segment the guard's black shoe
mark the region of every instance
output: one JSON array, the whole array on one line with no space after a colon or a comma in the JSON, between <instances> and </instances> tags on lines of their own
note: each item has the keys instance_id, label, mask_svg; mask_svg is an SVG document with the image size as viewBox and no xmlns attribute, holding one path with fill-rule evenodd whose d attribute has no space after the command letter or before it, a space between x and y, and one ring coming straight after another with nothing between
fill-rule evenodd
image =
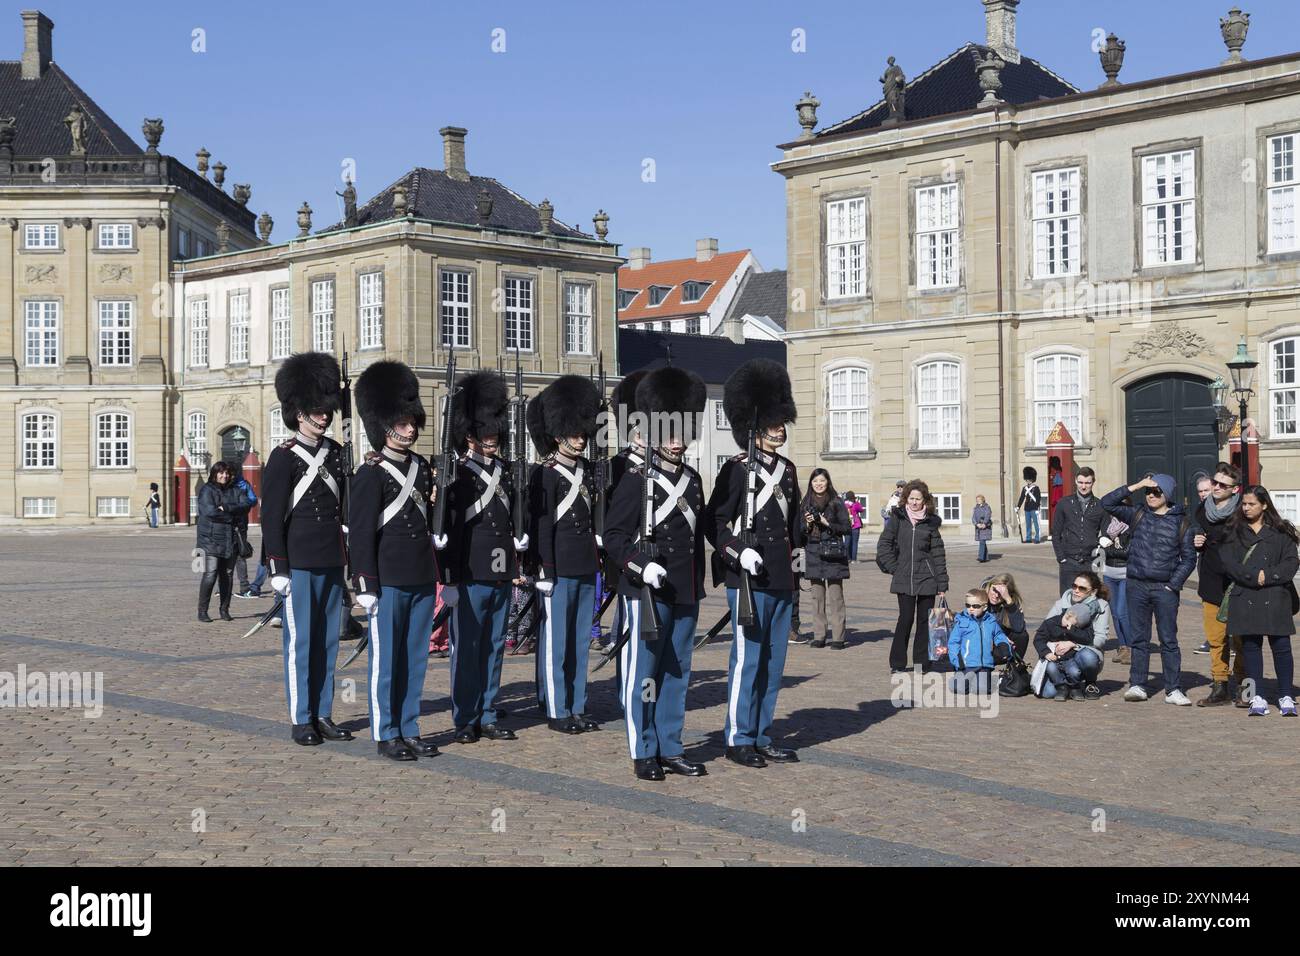
<instances>
[{"instance_id":1,"label":"guard's black shoe","mask_svg":"<svg viewBox=\"0 0 1300 956\"><path fill-rule=\"evenodd\" d=\"M661 781L665 779L665 775L656 758L646 758L644 759L634 759L634 774L639 779L649 781Z\"/></svg>"},{"instance_id":2,"label":"guard's black shoe","mask_svg":"<svg viewBox=\"0 0 1300 956\"><path fill-rule=\"evenodd\" d=\"M670 773L691 777L698 777L706 775L707 771L704 765L687 760L683 755L672 757L658 757L658 763L661 768Z\"/></svg>"},{"instance_id":3,"label":"guard's black shoe","mask_svg":"<svg viewBox=\"0 0 1300 956\"><path fill-rule=\"evenodd\" d=\"M600 724L594 719L585 714L574 714L573 719L578 728L583 732L594 731L600 730Z\"/></svg>"},{"instance_id":4,"label":"guard's black shoe","mask_svg":"<svg viewBox=\"0 0 1300 956\"><path fill-rule=\"evenodd\" d=\"M766 760L759 754L753 745L726 747L726 759L743 766L758 768L766 767Z\"/></svg>"},{"instance_id":5,"label":"guard's black shoe","mask_svg":"<svg viewBox=\"0 0 1300 956\"><path fill-rule=\"evenodd\" d=\"M755 752L768 761L783 763L787 763L798 762L797 754L792 750L780 748L771 745L754 748Z\"/></svg>"},{"instance_id":6,"label":"guard's black shoe","mask_svg":"<svg viewBox=\"0 0 1300 956\"><path fill-rule=\"evenodd\" d=\"M517 739L515 733L508 729L501 727L495 723L483 725L481 728L481 735L492 740L513 740Z\"/></svg>"},{"instance_id":7,"label":"guard's black shoe","mask_svg":"<svg viewBox=\"0 0 1300 956\"><path fill-rule=\"evenodd\" d=\"M323 739L337 741L345 741L354 739L350 732L334 724L330 718L320 717L315 720L315 728Z\"/></svg>"},{"instance_id":8,"label":"guard's black shoe","mask_svg":"<svg viewBox=\"0 0 1300 956\"><path fill-rule=\"evenodd\" d=\"M321 737L312 724L306 724L298 725L296 724L292 726L292 738L294 742L304 746L313 746L320 745L322 741Z\"/></svg>"},{"instance_id":9,"label":"guard's black shoe","mask_svg":"<svg viewBox=\"0 0 1300 956\"><path fill-rule=\"evenodd\" d=\"M399 739L416 755L420 757L430 757L438 755L439 751L435 745L429 742L426 742L417 737L403 737Z\"/></svg>"},{"instance_id":10,"label":"guard's black shoe","mask_svg":"<svg viewBox=\"0 0 1300 956\"><path fill-rule=\"evenodd\" d=\"M477 727L473 726L468 726L457 730L453 738L453 742L460 744L470 744L478 741L479 737L479 732Z\"/></svg>"},{"instance_id":11,"label":"guard's black shoe","mask_svg":"<svg viewBox=\"0 0 1300 956\"><path fill-rule=\"evenodd\" d=\"M379 741L377 747L379 754L397 761L412 761L416 760L416 755L400 737L389 740Z\"/></svg>"},{"instance_id":12,"label":"guard's black shoe","mask_svg":"<svg viewBox=\"0 0 1300 956\"><path fill-rule=\"evenodd\" d=\"M553 731L566 734L574 735L582 733L582 729L577 724L572 716L568 717L547 719L547 726Z\"/></svg>"}]
</instances>

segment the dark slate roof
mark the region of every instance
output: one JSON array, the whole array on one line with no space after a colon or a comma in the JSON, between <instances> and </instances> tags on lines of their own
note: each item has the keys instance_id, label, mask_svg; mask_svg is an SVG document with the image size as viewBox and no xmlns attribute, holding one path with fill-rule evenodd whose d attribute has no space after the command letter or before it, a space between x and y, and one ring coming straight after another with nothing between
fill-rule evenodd
<instances>
[{"instance_id":1,"label":"dark slate roof","mask_svg":"<svg viewBox=\"0 0 1300 956\"><path fill-rule=\"evenodd\" d=\"M990 49L974 43L967 43L944 60L909 81L905 87L904 119L910 121L976 109L983 96L979 83L977 66L981 57ZM1078 93L1078 89L1036 61L1022 54L1020 63L1007 62L1001 73L1002 88L999 93L1001 99L1010 104L1019 105ZM863 131L880 127L890 114L883 98L862 113L821 130L815 136L822 137Z\"/></svg>"},{"instance_id":2,"label":"dark slate roof","mask_svg":"<svg viewBox=\"0 0 1300 956\"><path fill-rule=\"evenodd\" d=\"M765 272L751 270L744 279L727 315L727 319L740 318L746 315L766 316L784 330L786 326L787 294L787 274L785 270L773 270Z\"/></svg>"},{"instance_id":3,"label":"dark slate roof","mask_svg":"<svg viewBox=\"0 0 1300 956\"><path fill-rule=\"evenodd\" d=\"M786 363L786 345L784 341L749 340L739 344L726 337L620 328L617 333L619 375L624 376L643 368L657 368L667 364L670 346L673 365L696 372L706 384L722 385L741 364L755 358L765 358L782 364Z\"/></svg>"},{"instance_id":4,"label":"dark slate roof","mask_svg":"<svg viewBox=\"0 0 1300 956\"><path fill-rule=\"evenodd\" d=\"M528 233L540 232L540 220L537 207L492 177L473 176L467 181L452 179L442 170L417 167L376 195L357 211L358 227L393 219L393 191L399 185L405 185L408 213L418 218L480 226L476 203L480 191L486 189L493 199L493 208L486 227ZM550 234L560 238L593 238L553 217ZM345 228L341 221L320 231L327 232Z\"/></svg>"},{"instance_id":5,"label":"dark slate roof","mask_svg":"<svg viewBox=\"0 0 1300 956\"><path fill-rule=\"evenodd\" d=\"M139 155L144 152L57 64L51 63L40 78L26 81L21 78L21 61L0 61L0 116L16 117L15 156L64 156L70 153L72 142L64 119L78 103L86 116L86 148L88 156Z\"/></svg>"}]
</instances>

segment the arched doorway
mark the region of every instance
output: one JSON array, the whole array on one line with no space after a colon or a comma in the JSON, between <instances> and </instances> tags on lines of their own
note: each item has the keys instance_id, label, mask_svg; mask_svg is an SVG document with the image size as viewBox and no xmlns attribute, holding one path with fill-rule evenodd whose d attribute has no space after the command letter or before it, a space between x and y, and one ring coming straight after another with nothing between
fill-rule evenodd
<instances>
[{"instance_id":1,"label":"arched doorway","mask_svg":"<svg viewBox=\"0 0 1300 956\"><path fill-rule=\"evenodd\" d=\"M242 469L244 456L247 452L249 447L249 431L238 424L222 430L219 435L221 442L221 459L235 467L237 471Z\"/></svg>"},{"instance_id":2,"label":"arched doorway","mask_svg":"<svg viewBox=\"0 0 1300 956\"><path fill-rule=\"evenodd\" d=\"M1193 477L1200 471L1211 475L1220 456L1215 413L1207 379L1187 373L1169 373L1145 379L1126 387L1126 448L1127 480L1131 485L1148 472L1171 474L1176 479L1179 502L1189 506L1197 501Z\"/></svg>"}]
</instances>

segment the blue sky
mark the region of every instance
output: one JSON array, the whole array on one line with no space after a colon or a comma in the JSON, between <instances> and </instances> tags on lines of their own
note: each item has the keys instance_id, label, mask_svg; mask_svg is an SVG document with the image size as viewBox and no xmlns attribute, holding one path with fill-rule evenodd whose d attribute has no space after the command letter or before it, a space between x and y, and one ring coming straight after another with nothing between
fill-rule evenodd
<instances>
[{"instance_id":1,"label":"blue sky","mask_svg":"<svg viewBox=\"0 0 1300 956\"><path fill-rule=\"evenodd\" d=\"M229 166L227 181L253 184L252 209L272 213L278 241L293 235L296 207L309 201L319 228L341 216L341 163L355 159L362 202L415 165L442 168L440 126L466 126L469 171L497 178L535 203L549 196L559 218L587 231L598 207L610 214L610 238L623 247L650 246L656 260L694 255L694 239L714 235L725 249L752 248L765 268L785 266L784 181L767 166L780 156L774 146L799 134L793 104L807 88L820 99L823 125L843 119L877 100L886 56L894 55L911 78L967 40L983 41L984 25L980 1L779 3L731 0L685 2L297 2L80 2L39 3L54 22L54 59L139 142L142 117L164 117L163 151L191 163L200 145ZM1093 30L1114 31L1128 43L1123 81L1212 67L1227 55L1217 27L1231 0L1088 0L1023 0L1018 14L1019 47L1080 87L1096 87L1104 78L1091 45ZM1252 28L1244 53L1254 59L1300 50L1294 0L1251 0ZM22 51L20 9L39 5L28 0L0 19L0 58L17 59ZM192 51L194 29L205 30L206 53ZM791 50L794 30L804 30L806 53ZM646 159L654 160L655 181L642 181ZM504 52L493 52L495 30L504 30Z\"/></svg>"}]
</instances>

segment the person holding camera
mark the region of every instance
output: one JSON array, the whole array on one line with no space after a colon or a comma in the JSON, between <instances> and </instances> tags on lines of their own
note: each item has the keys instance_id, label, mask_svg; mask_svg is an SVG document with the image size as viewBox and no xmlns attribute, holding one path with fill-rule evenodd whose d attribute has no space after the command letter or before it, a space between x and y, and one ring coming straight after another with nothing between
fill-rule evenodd
<instances>
[{"instance_id":1,"label":"person holding camera","mask_svg":"<svg viewBox=\"0 0 1300 956\"><path fill-rule=\"evenodd\" d=\"M811 646L821 648L827 645L828 616L831 634L830 647L844 649L846 617L842 582L849 577L849 557L845 539L851 527L848 511L836 492L827 469L817 468L812 473L801 507L804 525L805 545L805 578L810 583L814 605L814 633Z\"/></svg>"}]
</instances>

